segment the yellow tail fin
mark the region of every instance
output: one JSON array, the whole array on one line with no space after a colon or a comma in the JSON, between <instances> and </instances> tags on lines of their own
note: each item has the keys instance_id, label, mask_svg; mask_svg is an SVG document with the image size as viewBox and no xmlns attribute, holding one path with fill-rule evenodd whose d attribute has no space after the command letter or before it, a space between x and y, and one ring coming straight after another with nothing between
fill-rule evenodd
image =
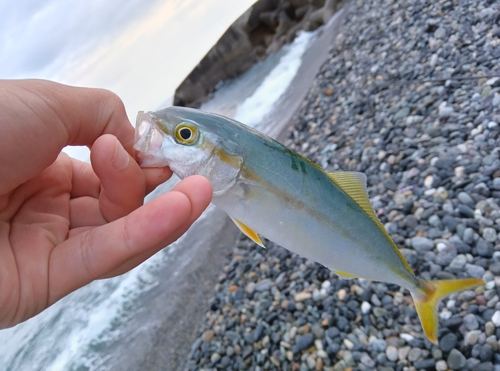
<instances>
[{"instance_id":1,"label":"yellow tail fin","mask_svg":"<svg viewBox=\"0 0 500 371\"><path fill-rule=\"evenodd\" d=\"M433 281L421 281L422 285L422 291L416 292L412 292L412 295L417 312L419 316L422 327L426 336L432 343L437 344L438 324L437 306L439 301L444 297L453 293L456 292L472 288L485 283L484 280L475 278L470 278L466 279Z\"/></svg>"}]
</instances>

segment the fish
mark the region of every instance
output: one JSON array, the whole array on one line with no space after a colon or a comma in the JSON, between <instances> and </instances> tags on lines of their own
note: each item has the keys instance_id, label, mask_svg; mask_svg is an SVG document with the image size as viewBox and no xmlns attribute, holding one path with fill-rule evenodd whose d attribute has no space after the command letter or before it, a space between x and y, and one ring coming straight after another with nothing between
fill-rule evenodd
<instances>
[{"instance_id":1,"label":"fish","mask_svg":"<svg viewBox=\"0 0 500 371\"><path fill-rule=\"evenodd\" d=\"M425 335L429 341L436 344L438 340L438 304L441 299L453 293L472 288L485 283L481 278L429 281L417 278L397 246L387 232L371 206L366 187L366 176L358 172L340 171L328 172L308 159L258 131L232 119L196 109L181 107L170 107L154 112L138 112L134 145L141 167L169 167L181 179L197 174L205 177L211 182L213 190L212 203L227 213L241 231L257 244L264 247L262 236L291 251L325 266L342 278L359 278L396 284L410 292Z\"/></svg>"}]
</instances>

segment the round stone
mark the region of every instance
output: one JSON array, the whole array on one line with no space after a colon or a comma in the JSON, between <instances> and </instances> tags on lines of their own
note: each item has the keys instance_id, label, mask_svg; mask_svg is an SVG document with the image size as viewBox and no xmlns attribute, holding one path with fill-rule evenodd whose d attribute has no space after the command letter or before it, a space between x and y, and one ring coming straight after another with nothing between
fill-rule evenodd
<instances>
[{"instance_id":1,"label":"round stone","mask_svg":"<svg viewBox=\"0 0 500 371\"><path fill-rule=\"evenodd\" d=\"M369 313L371 309L371 305L366 301L362 302L361 306L361 310L363 314L365 314Z\"/></svg>"},{"instance_id":2,"label":"round stone","mask_svg":"<svg viewBox=\"0 0 500 371\"><path fill-rule=\"evenodd\" d=\"M312 333L308 333L303 335L299 335L296 337L294 351L296 353L306 349L313 345L314 341L314 336Z\"/></svg>"},{"instance_id":3,"label":"round stone","mask_svg":"<svg viewBox=\"0 0 500 371\"><path fill-rule=\"evenodd\" d=\"M458 370L466 366L466 358L460 351L456 349L452 349L447 359L447 361L448 367L452 370Z\"/></svg>"},{"instance_id":4,"label":"round stone","mask_svg":"<svg viewBox=\"0 0 500 371\"><path fill-rule=\"evenodd\" d=\"M484 228L482 235L485 240L491 242L495 242L497 238L497 233L495 229L490 227L485 227L487 228Z\"/></svg>"},{"instance_id":5,"label":"round stone","mask_svg":"<svg viewBox=\"0 0 500 371\"><path fill-rule=\"evenodd\" d=\"M442 360L440 360L436 362L436 371L446 371L448 369L448 365L447 365L446 361Z\"/></svg>"},{"instance_id":6,"label":"round stone","mask_svg":"<svg viewBox=\"0 0 500 371\"><path fill-rule=\"evenodd\" d=\"M385 351L388 360L394 362L398 360L398 350L395 346L391 345L388 345L386 349L386 353Z\"/></svg>"},{"instance_id":7,"label":"round stone","mask_svg":"<svg viewBox=\"0 0 500 371\"><path fill-rule=\"evenodd\" d=\"M442 351L447 353L451 351L456 345L458 340L456 335L453 333L449 333L442 337L442 338L439 342L439 346Z\"/></svg>"},{"instance_id":8,"label":"round stone","mask_svg":"<svg viewBox=\"0 0 500 371\"><path fill-rule=\"evenodd\" d=\"M477 319L475 315L473 313L469 313L464 317L463 322L465 326L468 330L475 330L479 328L479 324Z\"/></svg>"},{"instance_id":9,"label":"round stone","mask_svg":"<svg viewBox=\"0 0 500 371\"><path fill-rule=\"evenodd\" d=\"M416 236L418 237L413 237L411 240L412 246L416 251L420 252L424 252L432 250L434 247L434 243L431 239L424 237Z\"/></svg>"}]
</instances>

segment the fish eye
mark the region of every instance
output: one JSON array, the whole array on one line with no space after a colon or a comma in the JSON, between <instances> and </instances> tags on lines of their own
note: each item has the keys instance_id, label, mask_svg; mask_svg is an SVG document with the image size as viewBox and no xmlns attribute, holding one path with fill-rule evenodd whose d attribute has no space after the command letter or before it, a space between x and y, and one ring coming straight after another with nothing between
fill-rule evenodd
<instances>
[{"instance_id":1,"label":"fish eye","mask_svg":"<svg viewBox=\"0 0 500 371\"><path fill-rule=\"evenodd\" d=\"M190 139L192 134L191 129L187 128L183 128L179 130L180 137L181 136L184 140L188 140Z\"/></svg>"},{"instance_id":2,"label":"fish eye","mask_svg":"<svg viewBox=\"0 0 500 371\"><path fill-rule=\"evenodd\" d=\"M188 145L193 144L197 141L199 136L197 128L193 124L185 122L181 122L175 129L175 138L178 143L182 144L186 144Z\"/></svg>"}]
</instances>

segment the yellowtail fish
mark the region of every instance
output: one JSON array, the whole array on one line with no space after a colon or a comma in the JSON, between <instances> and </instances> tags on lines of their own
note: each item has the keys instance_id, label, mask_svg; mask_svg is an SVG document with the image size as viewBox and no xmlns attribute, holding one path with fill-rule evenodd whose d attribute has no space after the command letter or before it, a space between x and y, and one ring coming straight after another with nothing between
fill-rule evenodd
<instances>
[{"instance_id":1,"label":"yellowtail fish","mask_svg":"<svg viewBox=\"0 0 500 371\"><path fill-rule=\"evenodd\" d=\"M155 112L140 112L137 119L135 145L142 167L169 166L181 179L197 173L210 179L213 189L213 203L226 212L246 235L262 247L261 235L294 252L322 264L344 278L360 278L393 283L410 290L425 334L431 342L437 343L437 304L442 297L458 291L468 289L484 283L482 279L471 278L454 280L426 281L417 278L371 207L366 188L366 176L356 172L327 172L306 158L292 151L276 141L249 127L231 119L198 110L178 107L171 107Z\"/></svg>"}]
</instances>

